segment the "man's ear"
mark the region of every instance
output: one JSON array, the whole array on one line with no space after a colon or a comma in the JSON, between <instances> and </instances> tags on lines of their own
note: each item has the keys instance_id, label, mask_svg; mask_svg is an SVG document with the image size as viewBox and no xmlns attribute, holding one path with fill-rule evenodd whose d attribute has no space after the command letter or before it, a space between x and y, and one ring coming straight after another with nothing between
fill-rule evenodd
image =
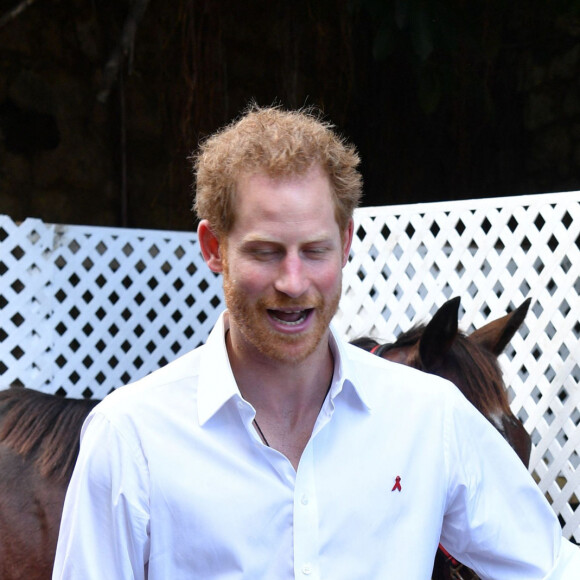
<instances>
[{"instance_id":1,"label":"man's ear","mask_svg":"<svg viewBox=\"0 0 580 580\"><path fill-rule=\"evenodd\" d=\"M202 220L197 227L198 239L203 257L208 266L213 272L218 273L223 272L223 263L221 253L221 248L219 238L215 235L210 226L208 220Z\"/></svg>"},{"instance_id":2,"label":"man's ear","mask_svg":"<svg viewBox=\"0 0 580 580\"><path fill-rule=\"evenodd\" d=\"M343 235L343 258L342 265L343 267L347 264L351 246L353 237L354 227L354 222L352 218L351 218L345 231Z\"/></svg>"}]
</instances>

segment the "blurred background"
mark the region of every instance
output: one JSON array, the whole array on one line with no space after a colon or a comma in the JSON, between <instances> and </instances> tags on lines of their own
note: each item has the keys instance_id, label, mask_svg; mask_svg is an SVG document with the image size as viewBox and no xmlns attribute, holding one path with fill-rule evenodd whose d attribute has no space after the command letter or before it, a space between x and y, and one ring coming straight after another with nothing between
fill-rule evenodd
<instances>
[{"instance_id":1,"label":"blurred background","mask_svg":"<svg viewBox=\"0 0 580 580\"><path fill-rule=\"evenodd\" d=\"M191 173L188 157L202 138L238 116L252 99L262 106L276 103L286 107L317 106L361 152L366 206L529 194L580 189L580 0L321 0L267 1L201 0L0 0L0 212L18 220L33 216L48 222L181 230L193 229Z\"/></svg>"}]
</instances>

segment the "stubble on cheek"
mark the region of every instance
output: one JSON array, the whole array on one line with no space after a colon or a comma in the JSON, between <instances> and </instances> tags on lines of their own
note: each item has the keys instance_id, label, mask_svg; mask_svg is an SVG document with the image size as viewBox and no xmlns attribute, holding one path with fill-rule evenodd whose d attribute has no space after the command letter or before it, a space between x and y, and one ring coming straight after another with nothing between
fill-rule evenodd
<instances>
[{"instance_id":1,"label":"stubble on cheek","mask_svg":"<svg viewBox=\"0 0 580 580\"><path fill-rule=\"evenodd\" d=\"M225 262L223 276L224 296L231 320L238 328L245 341L254 347L264 356L282 362L301 362L314 352L327 330L331 320L337 310L341 294L340 284L334 294L326 300L319 294L309 300L309 304L304 304L304 300L287 298L281 295L271 299L259 298L254 302L250 302L243 291L232 278ZM314 309L312 314L315 318L313 326L303 333L291 334L285 334L277 331L269 325L267 309L281 309L292 308L297 306L307 306Z\"/></svg>"}]
</instances>

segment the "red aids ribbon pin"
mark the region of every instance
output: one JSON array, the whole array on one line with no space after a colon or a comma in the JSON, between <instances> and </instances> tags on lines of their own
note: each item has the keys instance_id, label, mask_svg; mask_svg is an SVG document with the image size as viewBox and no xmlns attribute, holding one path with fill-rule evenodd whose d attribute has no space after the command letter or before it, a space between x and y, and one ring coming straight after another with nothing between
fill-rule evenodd
<instances>
[{"instance_id":1,"label":"red aids ribbon pin","mask_svg":"<svg viewBox=\"0 0 580 580\"><path fill-rule=\"evenodd\" d=\"M401 484L400 486L401 477L396 475L395 484L392 489L392 491L398 490L400 493L401 489Z\"/></svg>"}]
</instances>

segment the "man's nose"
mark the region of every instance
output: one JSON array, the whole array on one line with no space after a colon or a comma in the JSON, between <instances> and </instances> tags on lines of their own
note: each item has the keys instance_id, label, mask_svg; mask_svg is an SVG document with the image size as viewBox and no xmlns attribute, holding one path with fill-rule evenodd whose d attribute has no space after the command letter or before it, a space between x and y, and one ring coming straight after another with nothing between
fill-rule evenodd
<instances>
[{"instance_id":1,"label":"man's nose","mask_svg":"<svg viewBox=\"0 0 580 580\"><path fill-rule=\"evenodd\" d=\"M306 276L304 265L299 255L293 254L287 254L281 262L275 284L276 290L289 296L295 298L299 297L307 290L309 282Z\"/></svg>"}]
</instances>

